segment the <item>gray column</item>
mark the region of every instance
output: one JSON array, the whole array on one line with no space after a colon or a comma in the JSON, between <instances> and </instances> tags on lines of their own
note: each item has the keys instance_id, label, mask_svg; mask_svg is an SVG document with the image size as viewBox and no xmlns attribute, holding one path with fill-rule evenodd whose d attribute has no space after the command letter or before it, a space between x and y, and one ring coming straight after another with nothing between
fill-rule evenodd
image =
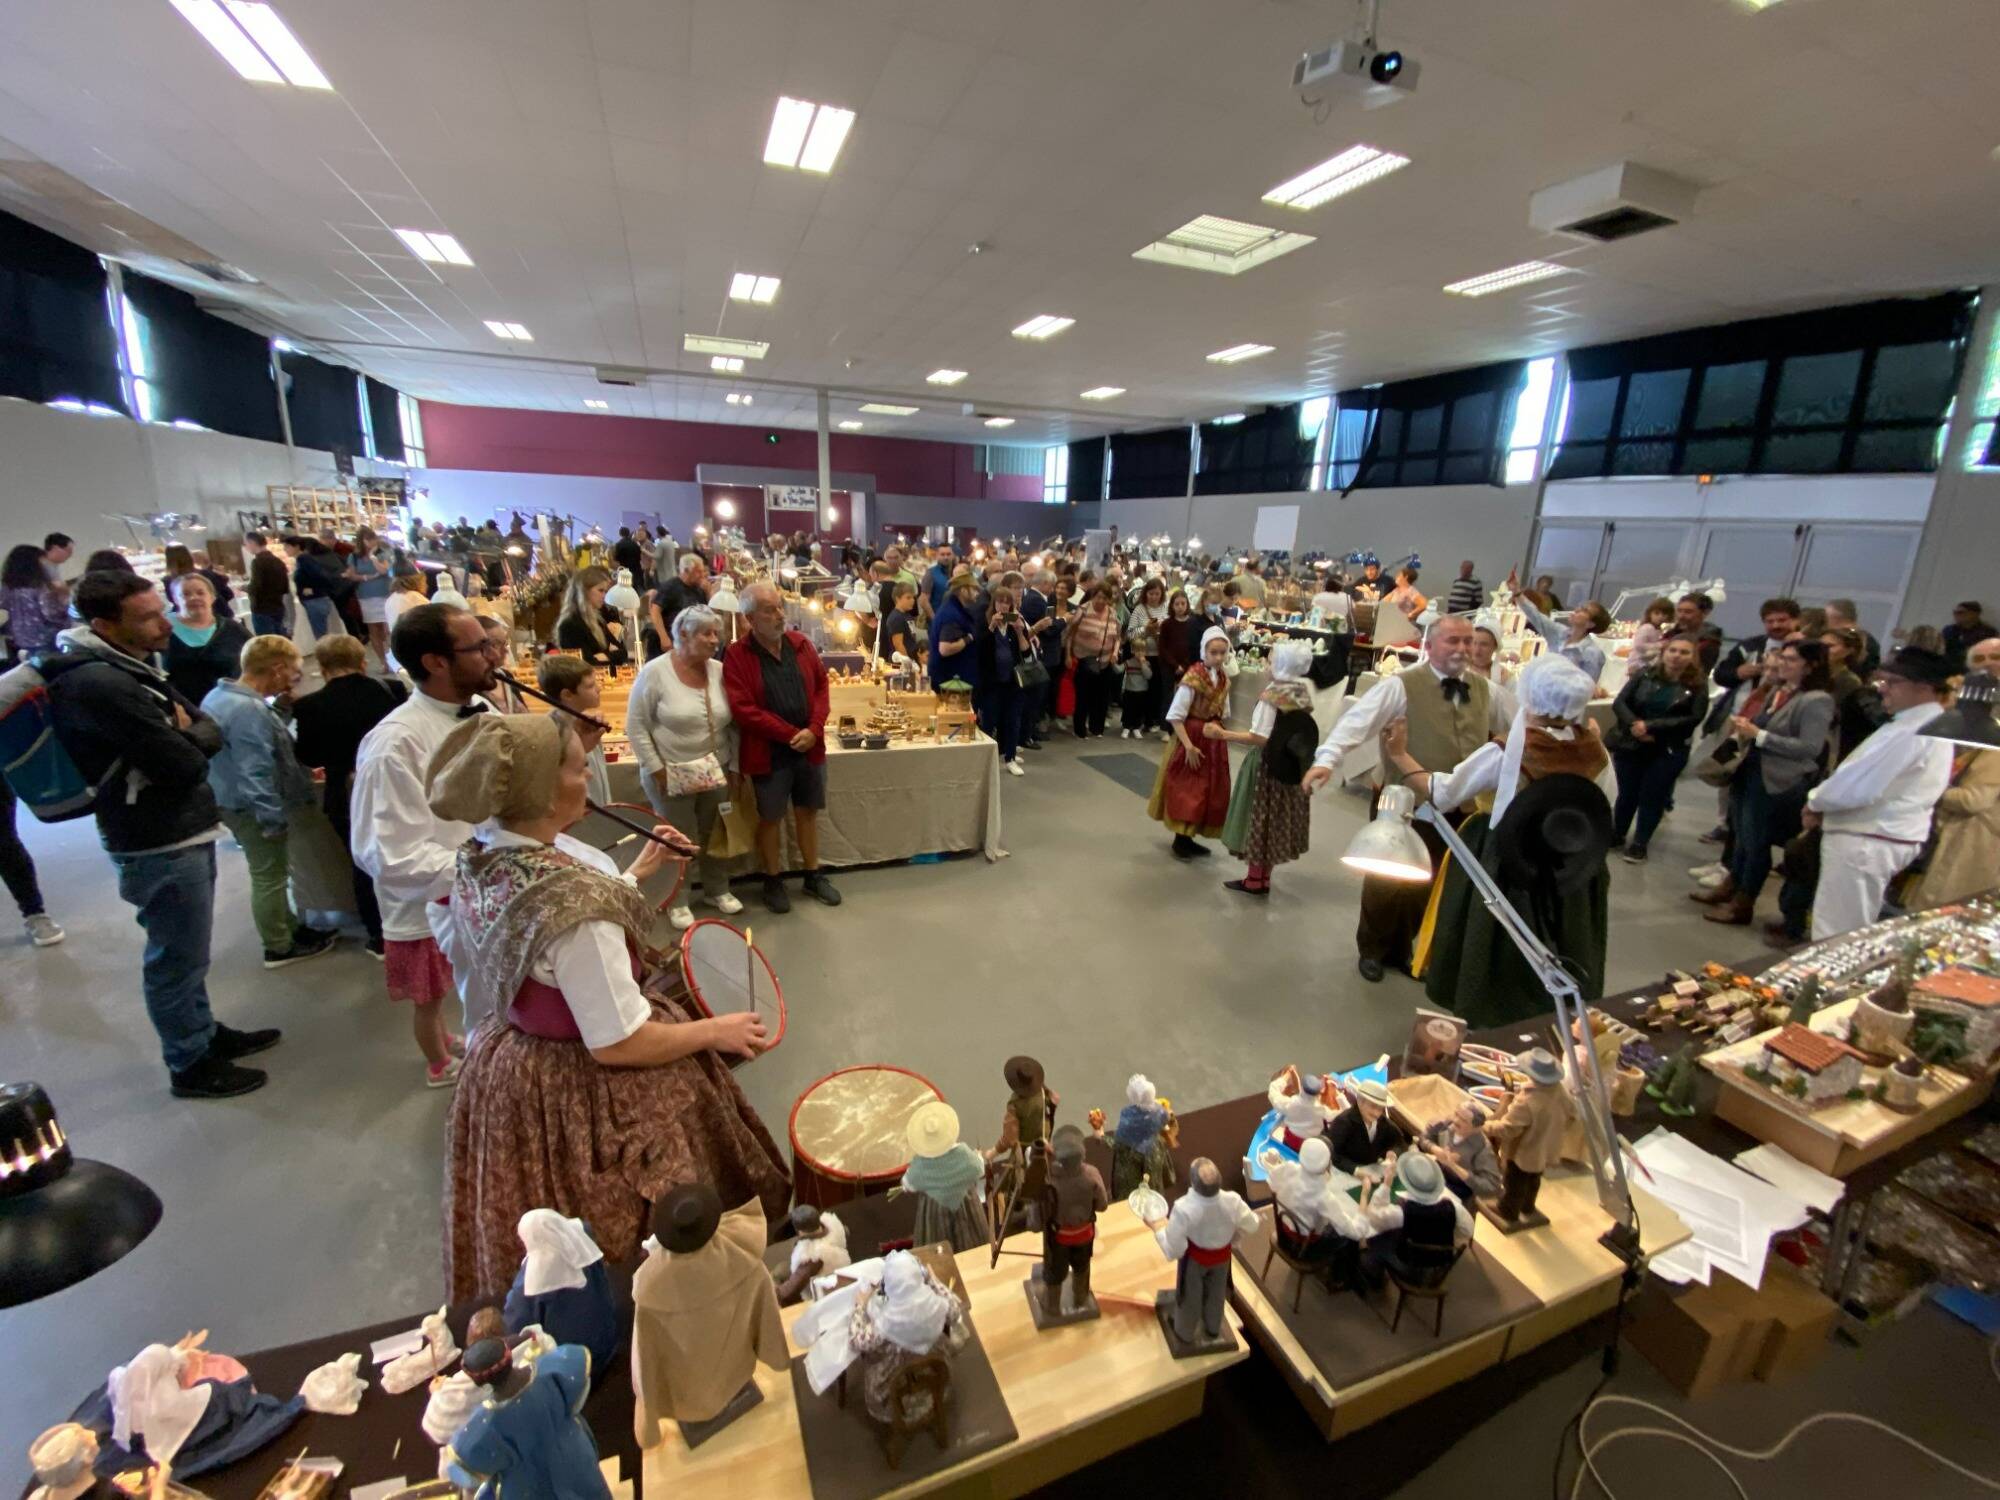
<instances>
[{"instance_id":1,"label":"gray column","mask_svg":"<svg viewBox=\"0 0 2000 1500\"><path fill-rule=\"evenodd\" d=\"M818 505L818 529L824 531L829 527L832 507L831 490L829 411L829 394L822 387L817 393L817 443L819 500Z\"/></svg>"}]
</instances>

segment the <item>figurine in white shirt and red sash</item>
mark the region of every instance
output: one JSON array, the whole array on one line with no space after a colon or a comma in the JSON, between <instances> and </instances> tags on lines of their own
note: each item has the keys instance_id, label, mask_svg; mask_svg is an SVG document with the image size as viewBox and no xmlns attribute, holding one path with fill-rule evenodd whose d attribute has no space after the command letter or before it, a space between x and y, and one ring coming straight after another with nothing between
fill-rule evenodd
<instances>
[{"instance_id":1,"label":"figurine in white shirt and red sash","mask_svg":"<svg viewBox=\"0 0 2000 1500\"><path fill-rule=\"evenodd\" d=\"M1237 1240L1257 1230L1257 1216L1237 1193L1222 1189L1219 1170L1211 1160L1199 1157L1190 1167L1191 1190L1175 1202L1167 1219L1151 1224L1163 1254L1180 1263L1175 1291L1159 1294L1156 1306L1176 1359L1236 1347L1224 1325L1224 1309L1229 1288L1231 1251Z\"/></svg>"}]
</instances>

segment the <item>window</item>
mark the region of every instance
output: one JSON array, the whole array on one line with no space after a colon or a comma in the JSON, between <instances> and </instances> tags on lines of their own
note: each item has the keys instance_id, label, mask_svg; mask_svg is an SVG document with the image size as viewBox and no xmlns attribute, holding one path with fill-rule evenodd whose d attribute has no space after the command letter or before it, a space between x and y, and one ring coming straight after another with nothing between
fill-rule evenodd
<instances>
[{"instance_id":1,"label":"window","mask_svg":"<svg viewBox=\"0 0 2000 1500\"><path fill-rule=\"evenodd\" d=\"M1323 489L1332 425L1328 420L1332 403L1332 397L1318 397L1301 402L1299 409L1299 434L1302 439L1310 439L1313 443L1311 468L1307 488L1315 490Z\"/></svg>"},{"instance_id":2,"label":"window","mask_svg":"<svg viewBox=\"0 0 2000 1500\"><path fill-rule=\"evenodd\" d=\"M1508 362L1343 393L1334 439L1336 479L1347 469L1358 427L1367 433L1345 488L1400 487L1502 483L1527 373L1527 361ZM1357 422L1349 424L1349 410L1358 413Z\"/></svg>"},{"instance_id":3,"label":"window","mask_svg":"<svg viewBox=\"0 0 2000 1500\"><path fill-rule=\"evenodd\" d=\"M121 364L126 388L127 406L140 421L156 420L157 405L148 362L144 321L127 296L118 291L119 312L118 327Z\"/></svg>"},{"instance_id":4,"label":"window","mask_svg":"<svg viewBox=\"0 0 2000 1500\"><path fill-rule=\"evenodd\" d=\"M357 373L355 377L355 388L363 440L363 455L371 460L379 458L376 436L364 377Z\"/></svg>"},{"instance_id":5,"label":"window","mask_svg":"<svg viewBox=\"0 0 2000 1500\"><path fill-rule=\"evenodd\" d=\"M1552 356L1529 361L1526 382L1518 398L1510 436L1504 482L1511 484L1532 482L1537 478L1540 453L1548 419L1556 360Z\"/></svg>"},{"instance_id":6,"label":"window","mask_svg":"<svg viewBox=\"0 0 2000 1500\"><path fill-rule=\"evenodd\" d=\"M2000 439L1996 439L1996 433L2000 433L2000 319L1996 319L1987 347L1983 352L1983 374L1979 385L1971 432L1964 459L1966 467L2000 468Z\"/></svg>"},{"instance_id":7,"label":"window","mask_svg":"<svg viewBox=\"0 0 2000 1500\"><path fill-rule=\"evenodd\" d=\"M1043 463L1043 502L1047 504L1063 504L1068 500L1069 449L1067 445L1045 448Z\"/></svg>"},{"instance_id":8,"label":"window","mask_svg":"<svg viewBox=\"0 0 2000 1500\"><path fill-rule=\"evenodd\" d=\"M416 399L406 394L401 394L398 398L400 421L406 463L412 467L424 467L426 462L419 404Z\"/></svg>"}]
</instances>

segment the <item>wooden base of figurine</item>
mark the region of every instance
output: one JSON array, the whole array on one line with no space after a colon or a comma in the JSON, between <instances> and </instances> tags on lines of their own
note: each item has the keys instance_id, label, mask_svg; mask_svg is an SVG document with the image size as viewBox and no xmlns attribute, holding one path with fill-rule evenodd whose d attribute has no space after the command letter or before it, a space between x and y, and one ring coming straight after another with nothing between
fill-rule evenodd
<instances>
[{"instance_id":1,"label":"wooden base of figurine","mask_svg":"<svg viewBox=\"0 0 2000 1500\"><path fill-rule=\"evenodd\" d=\"M1500 1215L1495 1205L1482 1200L1476 1203L1480 1216L1493 1225L1504 1235L1510 1236L1528 1230L1546 1227L1551 1221L1538 1211L1530 1211L1510 1220Z\"/></svg>"},{"instance_id":2,"label":"wooden base of figurine","mask_svg":"<svg viewBox=\"0 0 2000 1500\"><path fill-rule=\"evenodd\" d=\"M1155 1311L1162 1333L1170 1352L1175 1359L1181 1359L1233 1352L1239 1345L1226 1320L1219 1336L1212 1340L1199 1333L1194 1341L1183 1341L1174 1329L1174 1314L1177 1298L1173 1291L1161 1291L1156 1294Z\"/></svg>"},{"instance_id":3,"label":"wooden base of figurine","mask_svg":"<svg viewBox=\"0 0 2000 1500\"><path fill-rule=\"evenodd\" d=\"M703 1421L681 1421L678 1425L681 1436L690 1450L698 1447L760 1404L764 1398L754 1379L745 1384L715 1416Z\"/></svg>"},{"instance_id":4,"label":"wooden base of figurine","mask_svg":"<svg viewBox=\"0 0 2000 1500\"><path fill-rule=\"evenodd\" d=\"M1071 1294L1073 1283L1066 1281L1064 1285L1060 1311L1052 1314L1048 1312L1042 1298L1043 1284L1038 1276L1033 1276L1023 1283L1035 1326L1038 1332L1096 1320L1102 1315L1094 1294L1086 1294L1082 1305L1074 1303Z\"/></svg>"}]
</instances>

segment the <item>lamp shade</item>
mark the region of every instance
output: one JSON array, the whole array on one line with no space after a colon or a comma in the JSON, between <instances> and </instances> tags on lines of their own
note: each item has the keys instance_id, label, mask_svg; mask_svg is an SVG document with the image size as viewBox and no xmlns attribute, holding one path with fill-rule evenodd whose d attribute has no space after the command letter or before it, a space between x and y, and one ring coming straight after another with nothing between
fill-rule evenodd
<instances>
[{"instance_id":1,"label":"lamp shade","mask_svg":"<svg viewBox=\"0 0 2000 1500\"><path fill-rule=\"evenodd\" d=\"M1342 863L1363 873L1396 880L1423 881L1432 878L1432 864L1429 850L1410 823L1415 806L1415 796L1408 787L1392 786L1382 790L1373 819L1353 836L1341 857Z\"/></svg>"},{"instance_id":2,"label":"lamp shade","mask_svg":"<svg viewBox=\"0 0 2000 1500\"><path fill-rule=\"evenodd\" d=\"M161 1201L141 1180L115 1167L74 1157L46 1091L38 1084L27 1082L0 1086L0 1308L12 1307L50 1295L97 1273L123 1257L151 1233L162 1215Z\"/></svg>"},{"instance_id":3,"label":"lamp shade","mask_svg":"<svg viewBox=\"0 0 2000 1500\"><path fill-rule=\"evenodd\" d=\"M2000 727L1995 724L1995 705L2000 699L2000 678L1989 672L1973 672L1963 678L1954 705L1920 728L1918 735L1936 738L1967 747L1983 749L2000 748Z\"/></svg>"}]
</instances>

